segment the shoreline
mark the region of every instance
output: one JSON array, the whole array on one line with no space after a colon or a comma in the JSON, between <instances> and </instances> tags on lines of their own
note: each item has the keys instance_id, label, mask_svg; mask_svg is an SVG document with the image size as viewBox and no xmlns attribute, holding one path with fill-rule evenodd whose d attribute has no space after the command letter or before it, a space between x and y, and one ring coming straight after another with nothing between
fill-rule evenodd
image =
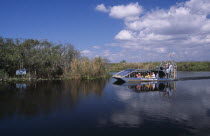
<instances>
[{"instance_id":1,"label":"shoreline","mask_svg":"<svg viewBox=\"0 0 210 136\"><path fill-rule=\"evenodd\" d=\"M0 83L11 82L27 82L42 81L54 81L69 80L92 80L103 79L107 79L111 77L111 75L110 75L106 77L102 77L88 78L13 78L1 79L0 77Z\"/></svg>"},{"instance_id":2,"label":"shoreline","mask_svg":"<svg viewBox=\"0 0 210 136\"><path fill-rule=\"evenodd\" d=\"M112 77L112 74L110 74L104 77L100 77L88 78L72 78L74 77L70 78L63 77L53 78L32 78L16 77L0 78L0 83L16 82L30 82L45 81L59 81L64 80L62 81L69 80L94 80L103 79L107 79ZM210 71L177 71L180 72L210 72ZM110 73L115 72L120 72L118 71L113 71Z\"/></svg>"}]
</instances>

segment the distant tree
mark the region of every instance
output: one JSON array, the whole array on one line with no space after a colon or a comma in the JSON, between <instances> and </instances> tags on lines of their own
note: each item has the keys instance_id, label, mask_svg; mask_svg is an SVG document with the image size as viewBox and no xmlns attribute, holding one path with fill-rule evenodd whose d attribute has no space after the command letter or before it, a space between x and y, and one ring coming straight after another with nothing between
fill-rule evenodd
<instances>
[{"instance_id":1,"label":"distant tree","mask_svg":"<svg viewBox=\"0 0 210 136\"><path fill-rule=\"evenodd\" d=\"M126 60L122 60L122 61L119 62L121 63L126 63Z\"/></svg>"}]
</instances>

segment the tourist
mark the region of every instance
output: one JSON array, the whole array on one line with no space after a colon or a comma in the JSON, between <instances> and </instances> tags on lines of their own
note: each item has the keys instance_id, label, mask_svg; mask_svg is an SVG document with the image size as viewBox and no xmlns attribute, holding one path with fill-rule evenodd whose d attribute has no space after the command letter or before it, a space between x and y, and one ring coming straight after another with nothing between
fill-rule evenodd
<instances>
[{"instance_id":1,"label":"tourist","mask_svg":"<svg viewBox=\"0 0 210 136\"><path fill-rule=\"evenodd\" d=\"M165 69L169 68L168 67L168 63L165 64Z\"/></svg>"},{"instance_id":2,"label":"tourist","mask_svg":"<svg viewBox=\"0 0 210 136\"><path fill-rule=\"evenodd\" d=\"M137 78L141 78L141 73L138 73Z\"/></svg>"},{"instance_id":3,"label":"tourist","mask_svg":"<svg viewBox=\"0 0 210 136\"><path fill-rule=\"evenodd\" d=\"M152 72L151 77L151 78L155 78L155 76L154 72Z\"/></svg>"},{"instance_id":4,"label":"tourist","mask_svg":"<svg viewBox=\"0 0 210 136\"><path fill-rule=\"evenodd\" d=\"M173 67L170 63L169 68L169 77L171 77L173 69Z\"/></svg>"},{"instance_id":5,"label":"tourist","mask_svg":"<svg viewBox=\"0 0 210 136\"><path fill-rule=\"evenodd\" d=\"M169 75L170 71L168 67L166 70L166 78L169 78Z\"/></svg>"},{"instance_id":6,"label":"tourist","mask_svg":"<svg viewBox=\"0 0 210 136\"><path fill-rule=\"evenodd\" d=\"M138 78L138 72L136 75L136 78Z\"/></svg>"},{"instance_id":7,"label":"tourist","mask_svg":"<svg viewBox=\"0 0 210 136\"><path fill-rule=\"evenodd\" d=\"M157 72L156 77L157 78L159 78L159 74Z\"/></svg>"},{"instance_id":8,"label":"tourist","mask_svg":"<svg viewBox=\"0 0 210 136\"><path fill-rule=\"evenodd\" d=\"M147 75L146 74L145 78L150 78L150 74L148 72Z\"/></svg>"}]
</instances>

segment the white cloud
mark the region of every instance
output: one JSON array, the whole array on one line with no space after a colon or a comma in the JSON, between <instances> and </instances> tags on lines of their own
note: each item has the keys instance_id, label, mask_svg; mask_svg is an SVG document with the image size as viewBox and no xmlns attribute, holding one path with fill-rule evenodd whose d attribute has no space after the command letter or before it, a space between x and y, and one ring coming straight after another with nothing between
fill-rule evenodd
<instances>
[{"instance_id":1,"label":"white cloud","mask_svg":"<svg viewBox=\"0 0 210 136\"><path fill-rule=\"evenodd\" d=\"M166 48L157 48L157 50L156 51L160 53L165 53L166 52Z\"/></svg>"},{"instance_id":2,"label":"white cloud","mask_svg":"<svg viewBox=\"0 0 210 136\"><path fill-rule=\"evenodd\" d=\"M137 3L130 3L132 4L124 5L120 5L111 7L109 15L112 17L117 18L118 18L121 19L119 18L133 17L139 16L142 12L143 10L141 6Z\"/></svg>"},{"instance_id":3,"label":"white cloud","mask_svg":"<svg viewBox=\"0 0 210 136\"><path fill-rule=\"evenodd\" d=\"M91 54L93 52L89 50L82 50L84 51L79 52L84 55Z\"/></svg>"},{"instance_id":4,"label":"white cloud","mask_svg":"<svg viewBox=\"0 0 210 136\"><path fill-rule=\"evenodd\" d=\"M110 55L110 51L108 50L104 50L102 53L102 54L104 57L108 57Z\"/></svg>"},{"instance_id":5,"label":"white cloud","mask_svg":"<svg viewBox=\"0 0 210 136\"><path fill-rule=\"evenodd\" d=\"M114 43L108 43L114 47L119 47L123 51L114 52L113 56L111 51L109 57L119 57L114 60L121 60L120 55L125 49L126 51L124 54L129 61L133 61L132 57L135 53L138 62L141 60L145 61L150 60L159 61L167 56L167 54L173 52L175 60L180 61L192 60L197 61L210 61L210 55L209 53L210 49L210 21L209 17L210 11L210 0L190 0L183 3L179 3L170 7L167 9L157 9L149 11L145 11L142 15L143 7L137 3L133 3L126 5L117 5L109 8L108 13L111 17L121 19L124 21L125 27L114 37L117 41ZM186 51L189 54L186 57Z\"/></svg>"},{"instance_id":6,"label":"white cloud","mask_svg":"<svg viewBox=\"0 0 210 136\"><path fill-rule=\"evenodd\" d=\"M210 32L210 21L206 21L206 22L201 28L202 31L206 32Z\"/></svg>"},{"instance_id":7,"label":"white cloud","mask_svg":"<svg viewBox=\"0 0 210 136\"><path fill-rule=\"evenodd\" d=\"M105 6L104 4L99 4L101 5L97 5L95 9L102 12L108 12L108 10Z\"/></svg>"},{"instance_id":8,"label":"white cloud","mask_svg":"<svg viewBox=\"0 0 210 136\"><path fill-rule=\"evenodd\" d=\"M96 49L100 49L100 47L98 46L92 46L92 48Z\"/></svg>"},{"instance_id":9,"label":"white cloud","mask_svg":"<svg viewBox=\"0 0 210 136\"><path fill-rule=\"evenodd\" d=\"M210 4L209 0L189 0L191 1L187 1L185 4L185 6L191 9L193 13L194 12L195 12L199 14L209 14L210 12L210 7L209 9L210 5Z\"/></svg>"},{"instance_id":10,"label":"white cloud","mask_svg":"<svg viewBox=\"0 0 210 136\"><path fill-rule=\"evenodd\" d=\"M123 30L119 32L115 37L115 39L122 40L132 40L133 38L132 33L130 31L126 30Z\"/></svg>"}]
</instances>

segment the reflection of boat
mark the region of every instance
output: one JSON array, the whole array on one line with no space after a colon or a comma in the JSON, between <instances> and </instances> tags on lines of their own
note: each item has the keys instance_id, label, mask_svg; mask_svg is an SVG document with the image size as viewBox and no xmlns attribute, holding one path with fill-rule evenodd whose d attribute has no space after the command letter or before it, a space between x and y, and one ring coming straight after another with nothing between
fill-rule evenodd
<instances>
[{"instance_id":1,"label":"reflection of boat","mask_svg":"<svg viewBox=\"0 0 210 136\"><path fill-rule=\"evenodd\" d=\"M113 79L114 78L120 81L127 82L144 82L167 81L172 81L176 79L177 71L177 66L175 62L173 61L164 61L166 62L162 62L156 69L149 70L145 69L127 69L119 72L113 75Z\"/></svg>"},{"instance_id":2,"label":"reflection of boat","mask_svg":"<svg viewBox=\"0 0 210 136\"><path fill-rule=\"evenodd\" d=\"M175 82L163 82L161 83L149 83L133 85L128 86L128 88L132 89L136 92L140 92L151 91L166 91L175 90L176 85Z\"/></svg>"},{"instance_id":3,"label":"reflection of boat","mask_svg":"<svg viewBox=\"0 0 210 136\"><path fill-rule=\"evenodd\" d=\"M140 92L153 92L157 91L159 92L163 92L165 96L171 96L174 92L176 88L176 82L174 81L170 81L166 82L138 82L140 83L134 82L128 82L123 84L119 84L117 85L126 86L130 89L134 91L139 93ZM114 84L118 84L117 83L116 81Z\"/></svg>"}]
</instances>

